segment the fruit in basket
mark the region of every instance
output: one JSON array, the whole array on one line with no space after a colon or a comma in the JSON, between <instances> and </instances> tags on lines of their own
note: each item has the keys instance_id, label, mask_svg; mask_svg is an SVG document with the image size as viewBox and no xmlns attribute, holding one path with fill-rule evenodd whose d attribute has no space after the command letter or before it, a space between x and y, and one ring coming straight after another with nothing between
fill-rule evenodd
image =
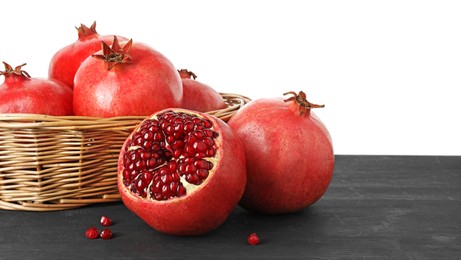
<instances>
[{"instance_id":1,"label":"fruit in basket","mask_svg":"<svg viewBox=\"0 0 461 260\"><path fill-rule=\"evenodd\" d=\"M244 144L247 163L247 184L240 205L248 210L263 213L289 213L298 211L316 202L326 191L332 177L334 165L334 158L332 142L328 130L311 109L323 106L313 104L307 101L304 93L288 92L293 96L285 100L281 98L265 98L251 101L241 109L229 120L229 124Z\"/></svg>"},{"instance_id":2,"label":"fruit in basket","mask_svg":"<svg viewBox=\"0 0 461 260\"><path fill-rule=\"evenodd\" d=\"M60 82L49 79L33 78L25 71L21 68L27 64L18 65L13 69L8 63L3 62L6 71L0 71L0 75L5 77L4 83L0 85L0 113L22 113L43 114L57 116L72 115L72 89L68 86Z\"/></svg>"},{"instance_id":3,"label":"fruit in basket","mask_svg":"<svg viewBox=\"0 0 461 260\"><path fill-rule=\"evenodd\" d=\"M184 108L204 112L216 110L226 108L226 105L221 95L213 88L201 82L196 80L197 75L186 69L182 69L178 71L181 77L183 86L183 103L182 108Z\"/></svg>"},{"instance_id":4,"label":"fruit in basket","mask_svg":"<svg viewBox=\"0 0 461 260\"><path fill-rule=\"evenodd\" d=\"M83 61L92 54L100 50L101 50L101 40L109 44L112 43L113 35L101 35L96 32L96 21L89 28L81 23L80 27L76 28L78 32L78 39L74 42L57 51L53 56L50 62L48 74L50 78L53 78L59 80L73 88L74 82L74 77L77 70ZM119 36L120 39L127 40Z\"/></svg>"},{"instance_id":5,"label":"fruit in basket","mask_svg":"<svg viewBox=\"0 0 461 260\"><path fill-rule=\"evenodd\" d=\"M122 200L127 207L152 227L161 232L173 235L194 236L203 234L213 230L222 224L241 198L244 190L246 179L246 170L243 146L230 127L221 120L211 115L190 110L176 108L159 111L142 121L124 143L119 157L118 168L118 187Z\"/></svg>"},{"instance_id":6,"label":"fruit in basket","mask_svg":"<svg viewBox=\"0 0 461 260\"><path fill-rule=\"evenodd\" d=\"M119 38L115 36L111 47L103 41L103 47L101 51L85 59L77 71L74 81L74 111L75 115L102 117L127 116L147 116L159 110L171 107L180 107L182 103L182 85L181 80L174 66L164 55L145 44L131 41L119 42Z\"/></svg>"}]
</instances>

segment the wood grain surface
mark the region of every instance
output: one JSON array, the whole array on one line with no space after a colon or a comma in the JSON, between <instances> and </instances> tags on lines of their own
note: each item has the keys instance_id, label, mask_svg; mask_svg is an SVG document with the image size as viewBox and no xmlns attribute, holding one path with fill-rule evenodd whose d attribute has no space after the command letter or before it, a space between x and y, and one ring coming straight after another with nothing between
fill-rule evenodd
<instances>
[{"instance_id":1,"label":"wood grain surface","mask_svg":"<svg viewBox=\"0 0 461 260\"><path fill-rule=\"evenodd\" d=\"M177 237L161 234L146 225L119 202L100 204L56 212L31 212L0 210L0 259L461 259L461 157L451 156L352 156L338 155L336 161L333 180L326 194L315 205L295 214L269 216L254 214L237 207L222 226L207 235L196 237ZM83 233L90 226L102 228L98 221L102 214L111 217L114 223L111 228L115 236L110 240L88 240ZM261 244L257 246L249 246L246 242L246 236L253 232L259 233Z\"/></svg>"}]
</instances>

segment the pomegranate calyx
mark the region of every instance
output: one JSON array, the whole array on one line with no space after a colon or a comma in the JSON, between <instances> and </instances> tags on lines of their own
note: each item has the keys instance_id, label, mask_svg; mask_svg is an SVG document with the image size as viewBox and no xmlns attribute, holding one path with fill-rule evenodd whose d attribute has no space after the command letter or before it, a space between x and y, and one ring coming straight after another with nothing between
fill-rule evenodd
<instances>
[{"instance_id":1,"label":"pomegranate calyx","mask_svg":"<svg viewBox=\"0 0 461 260\"><path fill-rule=\"evenodd\" d=\"M181 78L186 79L194 79L194 81L197 77L197 75L191 71L190 71L186 69L182 69L178 70L179 73Z\"/></svg>"},{"instance_id":2,"label":"pomegranate calyx","mask_svg":"<svg viewBox=\"0 0 461 260\"><path fill-rule=\"evenodd\" d=\"M295 91L290 91L283 94L284 95L293 95L283 101L288 102L292 102L292 104L295 104L300 115L306 114L307 116L310 112L310 109L315 108L322 108L326 106L324 105L320 105L311 103L306 99L306 95L303 91L299 91L298 95Z\"/></svg>"},{"instance_id":3,"label":"pomegranate calyx","mask_svg":"<svg viewBox=\"0 0 461 260\"><path fill-rule=\"evenodd\" d=\"M26 65L26 63L24 63L20 65L16 66L13 70L12 66L7 63L3 61L3 63L5 67L5 71L0 71L0 75L5 75L3 76L7 77L13 74L19 76L23 76L27 78L31 78L31 77L26 71L22 70L22 67Z\"/></svg>"},{"instance_id":4,"label":"pomegranate calyx","mask_svg":"<svg viewBox=\"0 0 461 260\"><path fill-rule=\"evenodd\" d=\"M76 28L78 32L78 38L81 40L94 36L97 36L98 34L96 30L96 21L94 21L90 28L85 25L80 23L80 27L76 27Z\"/></svg>"},{"instance_id":5,"label":"pomegranate calyx","mask_svg":"<svg viewBox=\"0 0 461 260\"><path fill-rule=\"evenodd\" d=\"M108 71L118 64L128 64L132 63L131 56L128 54L132 46L132 38L122 48L117 37L118 36L114 36L112 47L111 47L102 40L102 48L103 54L93 54L92 57L103 60L107 63Z\"/></svg>"}]
</instances>

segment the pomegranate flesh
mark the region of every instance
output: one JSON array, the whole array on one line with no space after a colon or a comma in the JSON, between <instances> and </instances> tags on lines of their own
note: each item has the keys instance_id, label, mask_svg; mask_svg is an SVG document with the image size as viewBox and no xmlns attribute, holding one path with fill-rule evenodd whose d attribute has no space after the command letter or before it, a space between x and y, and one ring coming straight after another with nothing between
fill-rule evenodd
<instances>
[{"instance_id":1,"label":"pomegranate flesh","mask_svg":"<svg viewBox=\"0 0 461 260\"><path fill-rule=\"evenodd\" d=\"M216 117L202 113L184 109L169 109L158 112L143 120L124 143L119 157L118 172L118 186L122 200L127 207L152 227L161 232L173 235L192 236L200 235L216 229L227 217L240 200L244 190L246 179L246 170L243 146L228 125Z\"/></svg>"},{"instance_id":2,"label":"pomegranate flesh","mask_svg":"<svg viewBox=\"0 0 461 260\"><path fill-rule=\"evenodd\" d=\"M317 116L310 110L313 108L324 107L307 102L305 93L288 92L293 96L285 100L281 98L268 98L253 100L240 110L229 120L229 124L242 141L244 145L247 162L247 184L240 205L245 208L252 211L271 214L296 212L305 208L320 199L327 189L332 177L334 165L334 158L332 142L327 129Z\"/></svg>"},{"instance_id":3,"label":"pomegranate flesh","mask_svg":"<svg viewBox=\"0 0 461 260\"><path fill-rule=\"evenodd\" d=\"M181 77L182 82L183 86L183 101L182 108L184 108L202 112L206 112L225 108L227 107L221 95L214 89L208 85L196 80L197 75L192 72L185 69L182 69L178 71Z\"/></svg>"}]
</instances>

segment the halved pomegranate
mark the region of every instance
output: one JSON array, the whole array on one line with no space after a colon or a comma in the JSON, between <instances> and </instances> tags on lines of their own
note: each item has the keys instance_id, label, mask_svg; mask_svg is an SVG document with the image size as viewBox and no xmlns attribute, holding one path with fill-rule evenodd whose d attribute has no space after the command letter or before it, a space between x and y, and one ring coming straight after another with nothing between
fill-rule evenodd
<instances>
[{"instance_id":1,"label":"halved pomegranate","mask_svg":"<svg viewBox=\"0 0 461 260\"><path fill-rule=\"evenodd\" d=\"M133 132L124 143L119 157L118 168L118 186L122 200L127 207L152 227L161 232L173 235L195 236L203 234L215 229L224 221L237 204L243 194L246 182L246 164L243 145L227 124L215 117L207 114L184 109L166 109L158 112L145 119Z\"/></svg>"}]
</instances>

